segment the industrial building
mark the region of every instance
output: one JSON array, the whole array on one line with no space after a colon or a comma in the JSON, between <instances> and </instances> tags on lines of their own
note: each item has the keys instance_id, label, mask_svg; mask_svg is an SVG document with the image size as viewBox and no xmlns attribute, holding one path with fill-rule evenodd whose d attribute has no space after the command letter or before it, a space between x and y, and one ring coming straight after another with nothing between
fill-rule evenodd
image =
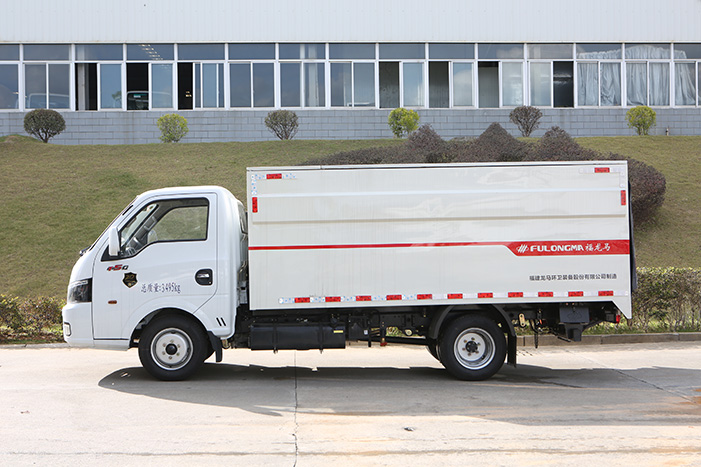
<instances>
[{"instance_id":1,"label":"industrial building","mask_svg":"<svg viewBox=\"0 0 701 467\"><path fill-rule=\"evenodd\" d=\"M557 0L501 0L492 2L456 0L357 0L353 2L260 0L255 2L232 0L148 0L134 1L66 0L60 1L2 1L4 14L0 18L0 134L22 133L23 116L33 108L51 108L63 113L68 129L53 141L64 144L158 142L155 120L162 114L176 112L186 117L191 131L183 142L274 139L262 123L268 112L281 108L296 111L300 122L299 138L391 138L386 119L391 108L413 108L445 138L477 136L494 120L516 135L516 128L507 119L512 108L525 104L539 107L544 115L538 135L554 124L577 136L633 134L624 121L628 108L648 104L658 113L655 134L701 135L701 26L701 3L697 0L632 0L572 2Z\"/></svg>"}]
</instances>

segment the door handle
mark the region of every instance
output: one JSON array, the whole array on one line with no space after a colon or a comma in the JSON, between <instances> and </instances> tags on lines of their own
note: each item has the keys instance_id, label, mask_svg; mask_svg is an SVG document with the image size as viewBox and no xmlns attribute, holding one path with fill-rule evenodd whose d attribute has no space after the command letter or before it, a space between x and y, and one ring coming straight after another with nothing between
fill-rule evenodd
<instances>
[{"instance_id":1,"label":"door handle","mask_svg":"<svg viewBox=\"0 0 701 467\"><path fill-rule=\"evenodd\" d=\"M195 275L195 280L199 285L208 286L213 284L213 274L212 269L200 269Z\"/></svg>"}]
</instances>

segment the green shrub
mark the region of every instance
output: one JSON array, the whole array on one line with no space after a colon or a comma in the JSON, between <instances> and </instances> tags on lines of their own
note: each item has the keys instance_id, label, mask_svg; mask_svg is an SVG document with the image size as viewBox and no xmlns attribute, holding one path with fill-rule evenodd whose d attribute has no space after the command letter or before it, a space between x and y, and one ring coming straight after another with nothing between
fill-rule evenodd
<instances>
[{"instance_id":1,"label":"green shrub","mask_svg":"<svg viewBox=\"0 0 701 467\"><path fill-rule=\"evenodd\" d=\"M520 161L526 159L528 155L529 148L528 144L518 140L509 134L502 126L497 123L492 123L482 134L469 145L469 150L455 158L455 162L499 162Z\"/></svg>"},{"instance_id":2,"label":"green shrub","mask_svg":"<svg viewBox=\"0 0 701 467\"><path fill-rule=\"evenodd\" d=\"M417 129L420 117L416 111L402 108L396 108L390 112L388 119L388 123L392 132L396 138L400 138L411 133Z\"/></svg>"},{"instance_id":3,"label":"green shrub","mask_svg":"<svg viewBox=\"0 0 701 467\"><path fill-rule=\"evenodd\" d=\"M61 114L53 110L47 109L37 109L31 111L24 116L24 128L27 133L37 138L46 143L53 137L65 130L65 121Z\"/></svg>"},{"instance_id":4,"label":"green shrub","mask_svg":"<svg viewBox=\"0 0 701 467\"><path fill-rule=\"evenodd\" d=\"M288 140L293 138L297 133L299 124L298 122L298 118L295 112L287 110L277 110L269 113L265 119L265 125L273 134L281 140Z\"/></svg>"},{"instance_id":5,"label":"green shrub","mask_svg":"<svg viewBox=\"0 0 701 467\"><path fill-rule=\"evenodd\" d=\"M638 268L638 288L633 294L633 317L631 325L638 327L647 333L650 329L653 323L662 323L665 329L672 332L683 330L701 330L701 316L698 312L701 308L701 270L690 268Z\"/></svg>"},{"instance_id":6,"label":"green shrub","mask_svg":"<svg viewBox=\"0 0 701 467\"><path fill-rule=\"evenodd\" d=\"M509 120L517 126L523 137L529 137L539 126L539 122L543 114L538 108L531 106L520 106L513 109L510 113Z\"/></svg>"},{"instance_id":7,"label":"green shrub","mask_svg":"<svg viewBox=\"0 0 701 467\"><path fill-rule=\"evenodd\" d=\"M46 330L60 326L62 322L62 311L63 301L54 298L42 297L34 299L27 299L21 300L15 297L0 295L0 324L9 328L14 333L20 333L30 336L35 336Z\"/></svg>"},{"instance_id":8,"label":"green shrub","mask_svg":"<svg viewBox=\"0 0 701 467\"><path fill-rule=\"evenodd\" d=\"M14 331L18 331L22 329L24 325L24 321L20 312L20 304L18 298L4 295L0 295L0 326L6 326Z\"/></svg>"},{"instance_id":9,"label":"green shrub","mask_svg":"<svg viewBox=\"0 0 701 467\"><path fill-rule=\"evenodd\" d=\"M183 116L171 113L172 114L165 114L158 118L157 125L161 133L160 140L165 143L175 143L180 141L189 131L187 121Z\"/></svg>"},{"instance_id":10,"label":"green shrub","mask_svg":"<svg viewBox=\"0 0 701 467\"><path fill-rule=\"evenodd\" d=\"M626 114L626 119L629 127L635 129L638 135L648 135L651 127L655 126L656 122L656 112L648 106L638 106L630 109Z\"/></svg>"}]
</instances>

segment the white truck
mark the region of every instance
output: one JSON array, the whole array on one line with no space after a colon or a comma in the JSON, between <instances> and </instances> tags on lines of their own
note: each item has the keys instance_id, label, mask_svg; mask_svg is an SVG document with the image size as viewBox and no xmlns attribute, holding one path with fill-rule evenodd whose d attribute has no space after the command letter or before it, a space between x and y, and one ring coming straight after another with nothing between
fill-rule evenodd
<instances>
[{"instance_id":1,"label":"white truck","mask_svg":"<svg viewBox=\"0 0 701 467\"><path fill-rule=\"evenodd\" d=\"M625 161L414 165L265 167L247 169L247 214L242 203L224 188L208 186L159 189L144 193L135 198L81 257L72 270L63 320L65 341L74 346L125 350L135 346L146 371L161 380L180 380L192 376L213 353L219 363L224 348L264 350L345 348L347 342L424 344L452 375L463 380L485 380L500 370L505 361L516 364L516 328L530 326L535 333L549 332L576 342L590 325L631 317L631 292L635 277L627 166Z\"/></svg>"}]
</instances>

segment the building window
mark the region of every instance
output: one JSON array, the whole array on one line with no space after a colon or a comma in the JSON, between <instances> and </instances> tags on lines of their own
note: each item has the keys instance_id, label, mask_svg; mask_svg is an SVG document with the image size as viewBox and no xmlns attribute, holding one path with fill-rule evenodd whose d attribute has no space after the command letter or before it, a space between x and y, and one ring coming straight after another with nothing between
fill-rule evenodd
<instances>
[{"instance_id":1,"label":"building window","mask_svg":"<svg viewBox=\"0 0 701 467\"><path fill-rule=\"evenodd\" d=\"M70 108L70 72L68 64L55 64L25 64L24 69L25 78L24 82L25 94L25 109L47 108L54 109L66 109Z\"/></svg>"},{"instance_id":2,"label":"building window","mask_svg":"<svg viewBox=\"0 0 701 467\"><path fill-rule=\"evenodd\" d=\"M18 63L19 59L19 45L15 44L0 44L0 109L18 109L20 104L19 93ZM11 62L9 63L1 63L3 62Z\"/></svg>"},{"instance_id":3,"label":"building window","mask_svg":"<svg viewBox=\"0 0 701 467\"><path fill-rule=\"evenodd\" d=\"M659 106L665 106L670 104L670 68L669 64L670 54L670 46L666 44L626 44L625 49L626 69L627 105L632 106L644 105ZM668 60L665 62L651 60Z\"/></svg>"},{"instance_id":4,"label":"building window","mask_svg":"<svg viewBox=\"0 0 701 467\"><path fill-rule=\"evenodd\" d=\"M425 59L425 43L398 43L396 44L379 44L379 51L380 107L387 108L425 106L424 76L423 63L415 61Z\"/></svg>"},{"instance_id":5,"label":"building window","mask_svg":"<svg viewBox=\"0 0 701 467\"><path fill-rule=\"evenodd\" d=\"M224 63L225 51L224 44L178 44L178 109L224 108Z\"/></svg>"},{"instance_id":6,"label":"building window","mask_svg":"<svg viewBox=\"0 0 701 467\"><path fill-rule=\"evenodd\" d=\"M452 75L453 79L453 106L474 106L473 90L474 70L474 63L453 63L452 67L453 71Z\"/></svg>"},{"instance_id":7,"label":"building window","mask_svg":"<svg viewBox=\"0 0 701 467\"><path fill-rule=\"evenodd\" d=\"M267 43L252 43L250 44L229 44L229 60L237 62L230 62L229 70L230 76L230 106L235 108L258 107L275 107L274 62L276 55L275 44ZM255 62L259 59L263 62Z\"/></svg>"},{"instance_id":8,"label":"building window","mask_svg":"<svg viewBox=\"0 0 701 467\"><path fill-rule=\"evenodd\" d=\"M274 65L270 63L253 63L253 103L254 107L275 107L275 101Z\"/></svg>"},{"instance_id":9,"label":"building window","mask_svg":"<svg viewBox=\"0 0 701 467\"><path fill-rule=\"evenodd\" d=\"M530 105L539 106L570 107L574 106L573 44L527 44L529 64L529 91Z\"/></svg>"},{"instance_id":10,"label":"building window","mask_svg":"<svg viewBox=\"0 0 701 467\"><path fill-rule=\"evenodd\" d=\"M472 60L475 56L475 43L430 43L429 48L428 79L429 93L429 108L447 108L453 106L473 106L473 73L474 67L473 62L465 62L465 60Z\"/></svg>"},{"instance_id":11,"label":"building window","mask_svg":"<svg viewBox=\"0 0 701 467\"><path fill-rule=\"evenodd\" d=\"M325 70L326 44L305 44L295 43L293 44L279 44L280 74L280 89L281 99L280 106L285 107L308 107L325 107ZM281 60L296 60L291 62Z\"/></svg>"},{"instance_id":12,"label":"building window","mask_svg":"<svg viewBox=\"0 0 701 467\"><path fill-rule=\"evenodd\" d=\"M622 45L613 43L601 43L597 44L577 43L576 48L576 59L580 60L577 65L577 74L578 80L577 93L579 106L620 106L622 102L621 93L621 71Z\"/></svg>"},{"instance_id":13,"label":"building window","mask_svg":"<svg viewBox=\"0 0 701 467\"><path fill-rule=\"evenodd\" d=\"M99 64L98 73L98 77L100 92L100 109L121 109L122 107L121 64Z\"/></svg>"},{"instance_id":14,"label":"building window","mask_svg":"<svg viewBox=\"0 0 701 467\"><path fill-rule=\"evenodd\" d=\"M173 72L174 44L128 44L126 48L127 54L126 75L126 90L127 94L126 105L126 110L172 109L174 105Z\"/></svg>"},{"instance_id":15,"label":"building window","mask_svg":"<svg viewBox=\"0 0 701 467\"><path fill-rule=\"evenodd\" d=\"M361 60L375 60L375 44L337 44L331 43L329 47L329 59L334 60L347 60L343 62L331 61L330 66L330 94L332 107L375 107L375 62L365 62Z\"/></svg>"},{"instance_id":16,"label":"building window","mask_svg":"<svg viewBox=\"0 0 701 467\"><path fill-rule=\"evenodd\" d=\"M696 70L698 61L686 61L687 60L696 60L701 59L701 44L698 43L694 44L674 44L674 59L684 61L675 63L674 75L675 77L675 105L681 106L696 105L698 98L697 90L699 89L697 81L698 74Z\"/></svg>"}]
</instances>

